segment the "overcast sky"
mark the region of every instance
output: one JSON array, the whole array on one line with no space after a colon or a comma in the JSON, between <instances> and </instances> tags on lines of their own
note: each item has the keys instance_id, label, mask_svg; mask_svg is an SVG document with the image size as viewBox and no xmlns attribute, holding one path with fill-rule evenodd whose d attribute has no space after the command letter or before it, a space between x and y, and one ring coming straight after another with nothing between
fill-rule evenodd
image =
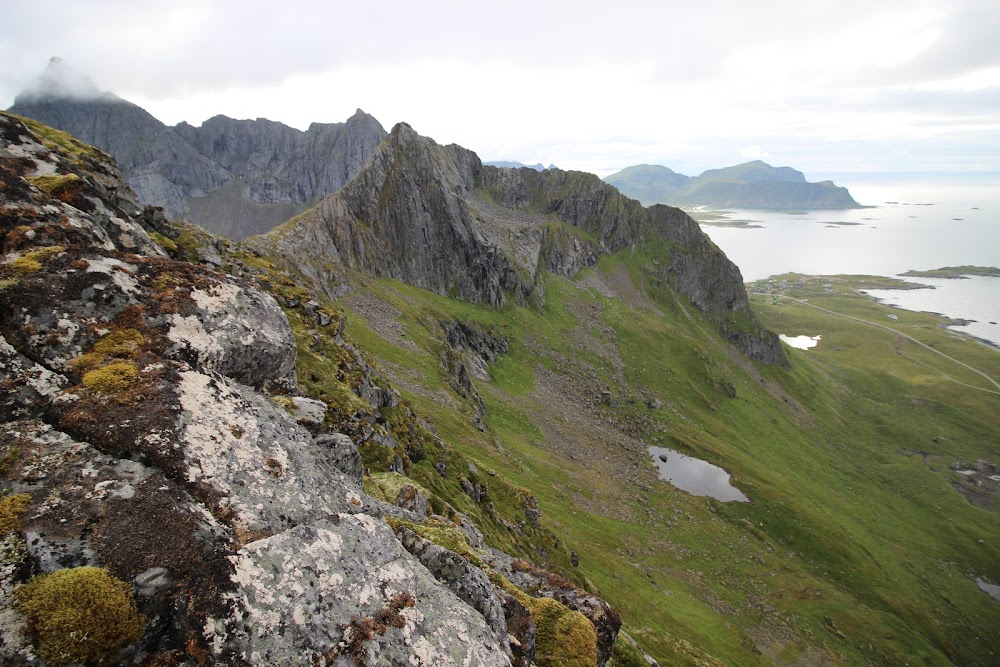
<instances>
[{"instance_id":1,"label":"overcast sky","mask_svg":"<svg viewBox=\"0 0 1000 667\"><path fill-rule=\"evenodd\" d=\"M605 175L636 163L662 164L688 174L758 158L805 171L811 181L847 172L900 171L1000 172L1000 0L744 0L572 2L542 0L494 2L419 0L400 2L144 0L35 0L5 4L0 39L0 105L6 109L54 55L170 125L185 120L196 125L218 113L237 118L267 117L303 129L311 122L342 122L361 107L388 128L402 120L440 143L457 143L476 151L483 159L549 163Z\"/></svg>"}]
</instances>

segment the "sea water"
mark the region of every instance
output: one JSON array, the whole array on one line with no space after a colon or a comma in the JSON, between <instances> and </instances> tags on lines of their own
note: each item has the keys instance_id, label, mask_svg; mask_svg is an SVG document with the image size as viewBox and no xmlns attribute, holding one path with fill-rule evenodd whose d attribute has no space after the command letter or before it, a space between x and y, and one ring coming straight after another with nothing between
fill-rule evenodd
<instances>
[{"instance_id":1,"label":"sea water","mask_svg":"<svg viewBox=\"0 0 1000 667\"><path fill-rule=\"evenodd\" d=\"M752 221L753 227L720 227L703 223L702 228L739 268L746 282L791 272L813 275L859 274L895 277L909 269L924 270L963 265L1000 267L1000 177L994 186L988 179L975 182L880 182L869 179L855 184L845 178L837 182L848 187L856 200L870 208L828 211L791 211L729 210L727 219ZM974 323L954 328L1000 346L1000 323L1000 306L1000 278L947 279L912 278L907 280L931 286L935 289L871 291L873 296L907 309L933 312Z\"/></svg>"}]
</instances>

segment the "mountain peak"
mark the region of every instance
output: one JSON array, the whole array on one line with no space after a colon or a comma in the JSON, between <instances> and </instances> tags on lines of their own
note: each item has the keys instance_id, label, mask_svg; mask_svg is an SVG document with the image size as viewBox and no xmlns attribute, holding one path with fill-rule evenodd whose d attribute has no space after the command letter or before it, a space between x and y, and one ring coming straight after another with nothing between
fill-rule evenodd
<instances>
[{"instance_id":1,"label":"mountain peak","mask_svg":"<svg viewBox=\"0 0 1000 667\"><path fill-rule=\"evenodd\" d=\"M115 100L119 98L109 91L101 91L91 78L72 67L62 58L53 56L49 61L45 69L15 99L15 103L33 101L55 99L92 100Z\"/></svg>"}]
</instances>

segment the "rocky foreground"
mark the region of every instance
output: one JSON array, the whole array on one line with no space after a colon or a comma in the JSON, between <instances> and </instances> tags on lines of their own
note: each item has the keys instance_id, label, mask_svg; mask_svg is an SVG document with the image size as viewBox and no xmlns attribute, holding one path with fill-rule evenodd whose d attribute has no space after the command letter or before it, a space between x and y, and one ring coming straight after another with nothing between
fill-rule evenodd
<instances>
[{"instance_id":1,"label":"rocky foreground","mask_svg":"<svg viewBox=\"0 0 1000 667\"><path fill-rule=\"evenodd\" d=\"M274 298L247 279L251 266L218 272L220 250L210 244L193 250L190 231L171 225L154 209L141 207L108 156L52 129L0 113L0 476L0 654L5 665L117 664L509 665L606 664L621 624L610 606L561 577L487 547L476 525L433 494L389 472L367 493L358 447L382 447L392 468L441 448L387 384L342 337L341 315L314 302ZM337 355L335 368L354 393L346 400L305 398L295 371L300 346L283 307L299 309L315 344ZM495 516L526 540L541 532L528 500L520 520ZM441 453L441 477L459 478ZM488 493L461 477L484 504Z\"/></svg>"}]
</instances>

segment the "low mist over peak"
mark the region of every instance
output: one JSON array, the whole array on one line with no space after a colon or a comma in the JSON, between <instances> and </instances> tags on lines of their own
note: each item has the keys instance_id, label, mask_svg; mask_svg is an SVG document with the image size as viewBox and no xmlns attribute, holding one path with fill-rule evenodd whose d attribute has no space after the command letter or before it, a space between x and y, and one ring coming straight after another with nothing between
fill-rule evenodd
<instances>
[{"instance_id":1,"label":"low mist over peak","mask_svg":"<svg viewBox=\"0 0 1000 667\"><path fill-rule=\"evenodd\" d=\"M264 232L299 213L326 196L340 189L357 171L387 134L378 120L359 109L342 123L312 123L306 132L270 119L238 120L219 113L196 127L183 121L170 128L142 108L110 92L101 92L91 79L54 57L33 84L18 96L10 111L63 130L111 154L117 161L125 179L145 204L163 207L169 217L187 219L215 233L235 239Z\"/></svg>"},{"instance_id":2,"label":"low mist over peak","mask_svg":"<svg viewBox=\"0 0 1000 667\"><path fill-rule=\"evenodd\" d=\"M73 68L62 58L53 56L49 61L47 66L15 99L15 104L31 101L58 99L87 100L115 100L119 98L109 91L101 91L91 78Z\"/></svg>"}]
</instances>

